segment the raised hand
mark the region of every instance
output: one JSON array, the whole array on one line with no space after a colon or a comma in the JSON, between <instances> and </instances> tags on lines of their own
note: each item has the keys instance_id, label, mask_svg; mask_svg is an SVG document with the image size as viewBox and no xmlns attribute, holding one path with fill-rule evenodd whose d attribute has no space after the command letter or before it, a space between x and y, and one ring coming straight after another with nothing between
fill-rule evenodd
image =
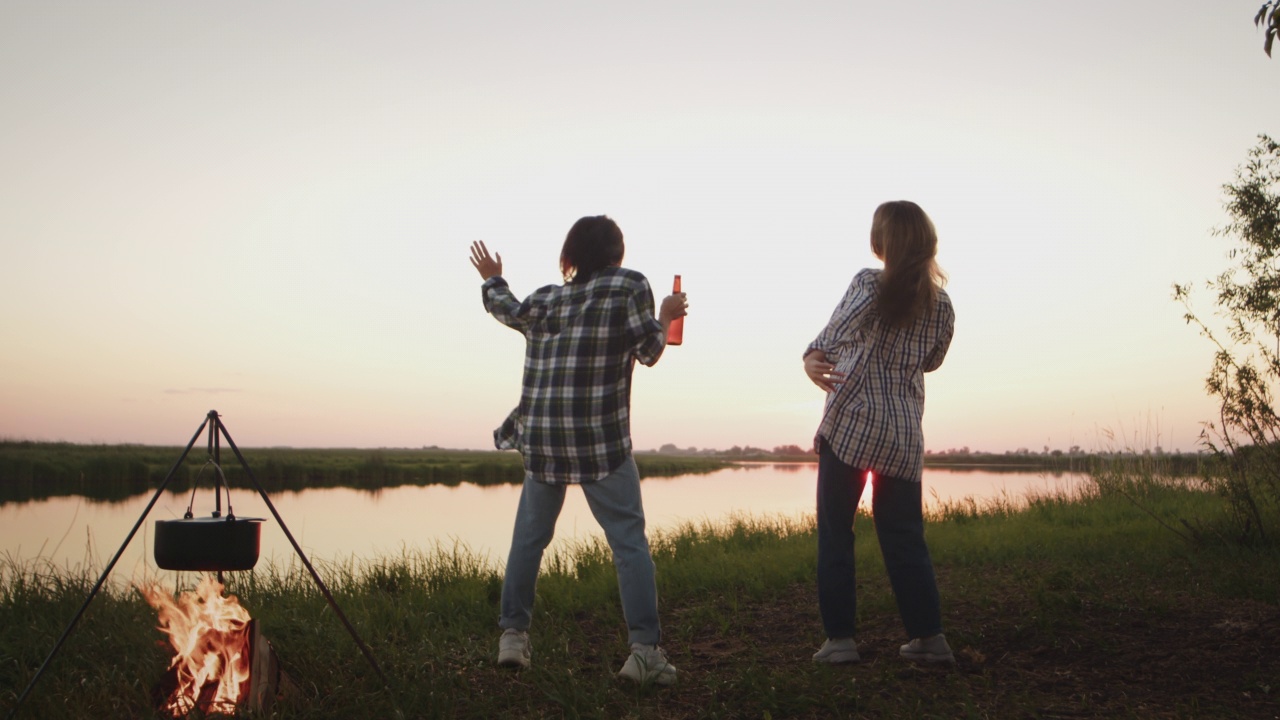
<instances>
[{"instance_id":1,"label":"raised hand","mask_svg":"<svg viewBox=\"0 0 1280 720\"><path fill-rule=\"evenodd\" d=\"M484 281L492 277L502 275L502 261L499 253L491 257L483 241L474 241L471 246L471 263L477 270Z\"/></svg>"}]
</instances>

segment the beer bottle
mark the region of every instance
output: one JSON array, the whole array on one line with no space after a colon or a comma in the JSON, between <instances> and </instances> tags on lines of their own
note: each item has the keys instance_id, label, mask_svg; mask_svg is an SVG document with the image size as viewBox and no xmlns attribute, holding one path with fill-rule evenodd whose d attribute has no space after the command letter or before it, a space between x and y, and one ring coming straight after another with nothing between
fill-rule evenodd
<instances>
[{"instance_id":1,"label":"beer bottle","mask_svg":"<svg viewBox=\"0 0 1280 720\"><path fill-rule=\"evenodd\" d=\"M680 317L675 319L670 323L668 331L667 340L668 345L682 345L683 326L684 318ZM681 275L674 275L674 282L673 293L681 293Z\"/></svg>"}]
</instances>

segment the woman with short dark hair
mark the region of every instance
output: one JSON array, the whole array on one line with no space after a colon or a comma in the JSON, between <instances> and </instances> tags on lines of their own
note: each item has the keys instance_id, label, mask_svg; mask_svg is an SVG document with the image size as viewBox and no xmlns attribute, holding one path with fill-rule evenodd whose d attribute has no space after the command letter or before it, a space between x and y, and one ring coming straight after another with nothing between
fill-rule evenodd
<instances>
[{"instance_id":1,"label":"woman with short dark hair","mask_svg":"<svg viewBox=\"0 0 1280 720\"><path fill-rule=\"evenodd\" d=\"M544 550L551 541L568 485L579 485L612 550L632 651L618 675L631 680L666 685L675 682L676 670L661 649L654 566L646 536L638 472L632 453L630 430L630 390L634 362L653 366L663 353L669 323L688 312L683 292L666 297L655 317L653 295L645 276L621 266L625 248L621 229L607 216L582 217L569 231L559 257L565 284L543 286L523 301L516 300L502 275L501 255L491 256L483 242L472 243L471 261L481 277L484 308L502 323L521 332L527 338L521 403L494 434L497 448L520 450L526 471L502 590L498 664L511 667L529 667L532 652L528 634L534 601L536 581Z\"/></svg>"}]
</instances>

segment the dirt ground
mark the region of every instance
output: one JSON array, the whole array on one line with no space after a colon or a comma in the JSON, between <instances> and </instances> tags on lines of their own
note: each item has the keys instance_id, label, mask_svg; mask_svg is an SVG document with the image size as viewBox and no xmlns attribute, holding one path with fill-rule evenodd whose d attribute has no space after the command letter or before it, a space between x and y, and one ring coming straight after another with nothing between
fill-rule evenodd
<instances>
[{"instance_id":1,"label":"dirt ground","mask_svg":"<svg viewBox=\"0 0 1280 720\"><path fill-rule=\"evenodd\" d=\"M1025 597L1011 597L979 605L944 601L945 623L958 659L954 668L922 668L902 661L896 654L904 634L894 611L863 619L858 639L862 663L833 670L850 676L838 686L841 715L887 718L886 709L907 707L896 699L868 697L868 693L915 694L914 715L945 717L954 709L956 716L1003 718L1280 718L1280 608L1260 602L1232 601L1181 593L1153 600L1159 612L1135 612L1118 596L1082 600L1057 616L1072 617L1070 629L1037 627L1036 604ZM776 667L781 682L802 685L794 668L810 658L820 626L815 588L797 587L794 593L742 609L749 634L695 631L670 649L694 672L730 668L746 659ZM683 677L680 704L692 718L711 701L709 689ZM795 716L827 717L831 710L796 708ZM815 688L790 687L787 692L803 694Z\"/></svg>"}]
</instances>

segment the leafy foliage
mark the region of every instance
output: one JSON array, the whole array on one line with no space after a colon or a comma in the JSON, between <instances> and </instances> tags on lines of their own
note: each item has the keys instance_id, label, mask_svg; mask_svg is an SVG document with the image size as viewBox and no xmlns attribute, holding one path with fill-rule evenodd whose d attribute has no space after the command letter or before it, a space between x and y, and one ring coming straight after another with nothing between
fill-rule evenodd
<instances>
[{"instance_id":1,"label":"leafy foliage","mask_svg":"<svg viewBox=\"0 0 1280 720\"><path fill-rule=\"evenodd\" d=\"M1280 30L1280 0L1268 0L1259 10L1254 19L1255 27L1265 27L1264 50L1269 58L1274 40Z\"/></svg>"},{"instance_id":2,"label":"leafy foliage","mask_svg":"<svg viewBox=\"0 0 1280 720\"><path fill-rule=\"evenodd\" d=\"M1217 347L1205 386L1210 394L1220 400L1220 422L1207 424L1201 439L1223 461L1221 477L1213 479L1217 490L1227 499L1243 537L1266 541L1280 511L1280 420L1273 391L1280 378L1280 144L1262 134L1247 161L1236 173L1236 182L1223 186L1228 198L1225 207L1232 221L1214 234L1235 241L1227 256L1237 265L1207 283L1216 294L1217 315L1226 322L1226 339L1220 338L1191 308L1189 286L1174 285L1174 296L1188 309L1184 317Z\"/></svg>"}]
</instances>

